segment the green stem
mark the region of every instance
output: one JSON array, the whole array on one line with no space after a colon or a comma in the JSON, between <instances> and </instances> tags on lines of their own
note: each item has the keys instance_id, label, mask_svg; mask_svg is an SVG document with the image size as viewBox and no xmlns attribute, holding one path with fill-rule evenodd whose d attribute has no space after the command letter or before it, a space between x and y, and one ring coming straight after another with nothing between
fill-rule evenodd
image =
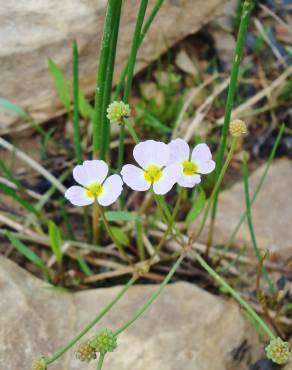
<instances>
[{"instance_id":1,"label":"green stem","mask_svg":"<svg viewBox=\"0 0 292 370\"><path fill-rule=\"evenodd\" d=\"M248 174L246 154L244 151L243 156L243 164L242 168L244 183L245 198L246 206L247 220L251 238L254 251L259 263L259 264L263 264L263 261L262 256L257 244L255 233L253 225L251 210L251 204L249 192L249 187ZM265 279L269 287L269 290L271 294L275 293L275 290L274 285L265 266L262 266L262 271Z\"/></svg>"},{"instance_id":2,"label":"green stem","mask_svg":"<svg viewBox=\"0 0 292 370\"><path fill-rule=\"evenodd\" d=\"M251 199L251 206L252 206L256 199L258 194L260 191L267 175L270 167L274 158L278 147L285 129L285 125L283 124L280 129L276 139L269 157L267 162L263 173L257 185L254 193ZM247 215L247 211L245 210L241 216L241 217L237 225L232 233L230 238L227 244L226 249L228 249L231 245L233 243L238 231L239 230Z\"/></svg>"},{"instance_id":3,"label":"green stem","mask_svg":"<svg viewBox=\"0 0 292 370\"><path fill-rule=\"evenodd\" d=\"M109 121L107 118L107 109L110 103L111 97L114 68L116 55L116 51L119 29L121 13L122 0L116 0L113 19L112 33L111 38L110 45L110 49L108 59L108 63L105 80L105 88L103 100L102 113L101 133L100 148L100 159L106 159L106 154L109 148L110 136L110 130L111 126Z\"/></svg>"},{"instance_id":4,"label":"green stem","mask_svg":"<svg viewBox=\"0 0 292 370\"><path fill-rule=\"evenodd\" d=\"M102 354L102 352L99 356L99 358L96 370L101 370L103 365L104 357L105 359L105 354Z\"/></svg>"},{"instance_id":5,"label":"green stem","mask_svg":"<svg viewBox=\"0 0 292 370\"><path fill-rule=\"evenodd\" d=\"M79 164L82 162L81 139L80 131L79 112L79 93L78 70L78 49L76 41L75 42L74 40L72 54L73 52L73 96L74 100L73 111L73 117L74 137L74 141L75 153L77 161Z\"/></svg>"},{"instance_id":6,"label":"green stem","mask_svg":"<svg viewBox=\"0 0 292 370\"><path fill-rule=\"evenodd\" d=\"M236 43L235 54L233 62L231 71L231 75L227 99L223 126L220 144L219 146L216 167L216 174L218 178L223 166L224 156L226 148L229 125L231 117L234 102L234 98L236 93L238 82L239 69L243 51L250 15L253 5L253 0L245 0L243 4L241 17L239 29ZM218 187L214 196L214 201L212 209L212 219L215 220L216 216L218 197L218 195L221 187Z\"/></svg>"},{"instance_id":7,"label":"green stem","mask_svg":"<svg viewBox=\"0 0 292 370\"><path fill-rule=\"evenodd\" d=\"M122 297L127 291L135 282L137 278L133 276L128 282L121 290L115 298L101 311L95 319L91 322L76 336L66 345L60 350L50 357L46 359L46 363L47 365L51 364L57 360L72 347L88 332L98 323L101 319Z\"/></svg>"},{"instance_id":8,"label":"green stem","mask_svg":"<svg viewBox=\"0 0 292 370\"><path fill-rule=\"evenodd\" d=\"M165 287L172 277L185 256L183 253L178 259L169 272L159 287L152 295L150 299L136 311L131 319L119 329L115 332L116 336L120 334L124 331L136 321L147 309L152 303L156 300L163 289Z\"/></svg>"},{"instance_id":9,"label":"green stem","mask_svg":"<svg viewBox=\"0 0 292 370\"><path fill-rule=\"evenodd\" d=\"M153 21L164 1L165 0L157 0L150 14L146 20L141 33L140 35L139 46L139 48L143 41L143 40L151 25ZM128 61L123 70L121 75L114 93L113 100L117 100L118 97L122 89L124 81L127 75L129 60Z\"/></svg>"},{"instance_id":10,"label":"green stem","mask_svg":"<svg viewBox=\"0 0 292 370\"><path fill-rule=\"evenodd\" d=\"M151 256L150 263L151 264L157 254L158 256L160 252L165 243L170 232L172 231L175 219L176 219L178 212L180 208L181 202L183 198L184 193L184 189L182 188L179 189L179 194L170 219L168 223L168 226L163 236L155 249L155 253Z\"/></svg>"},{"instance_id":11,"label":"green stem","mask_svg":"<svg viewBox=\"0 0 292 370\"><path fill-rule=\"evenodd\" d=\"M121 256L125 257L130 264L132 262L130 258L125 251L123 246L116 238L113 233L111 229L111 227L105 216L104 211L102 207L98 206L101 217L107 232L110 237L114 243L117 247L121 255Z\"/></svg>"},{"instance_id":12,"label":"green stem","mask_svg":"<svg viewBox=\"0 0 292 370\"><path fill-rule=\"evenodd\" d=\"M253 309L241 296L238 292L233 289L222 277L216 273L200 255L196 253L196 258L200 265L219 283L240 305L245 308L245 309L248 313L260 326L267 334L270 338L270 339L274 339L276 337L268 326Z\"/></svg>"},{"instance_id":13,"label":"green stem","mask_svg":"<svg viewBox=\"0 0 292 370\"><path fill-rule=\"evenodd\" d=\"M232 158L238 143L238 137L233 137L232 140L231 147L223 167L220 173L216 183L214 187L208 202L208 204L205 210L201 224L198 232L196 238L197 239L200 235L205 225L208 215L210 208L220 186L222 182L224 176Z\"/></svg>"},{"instance_id":14,"label":"green stem","mask_svg":"<svg viewBox=\"0 0 292 370\"><path fill-rule=\"evenodd\" d=\"M97 245L99 237L99 207L96 199L94 200L92 211L92 221L93 239L93 244Z\"/></svg>"},{"instance_id":15,"label":"green stem","mask_svg":"<svg viewBox=\"0 0 292 370\"><path fill-rule=\"evenodd\" d=\"M93 157L96 158L98 157L98 153L101 147L102 135L102 116L103 100L104 96L106 79L105 78L107 72L107 68L109 59L109 54L111 42L112 31L113 25L113 19L115 7L116 0L108 0L107 11L106 13L104 26L99 56L98 73L96 86L95 103L94 107L95 111L93 125Z\"/></svg>"},{"instance_id":16,"label":"green stem","mask_svg":"<svg viewBox=\"0 0 292 370\"><path fill-rule=\"evenodd\" d=\"M127 77L124 89L123 99L124 103L128 103L129 100L130 90L131 92L134 70L138 49L140 45L140 38L142 26L148 3L148 0L141 0L135 27L130 54L128 62L127 73ZM125 125L123 122L120 127L119 141L118 160L118 169L120 172L124 159L124 151L125 129Z\"/></svg>"}]
</instances>

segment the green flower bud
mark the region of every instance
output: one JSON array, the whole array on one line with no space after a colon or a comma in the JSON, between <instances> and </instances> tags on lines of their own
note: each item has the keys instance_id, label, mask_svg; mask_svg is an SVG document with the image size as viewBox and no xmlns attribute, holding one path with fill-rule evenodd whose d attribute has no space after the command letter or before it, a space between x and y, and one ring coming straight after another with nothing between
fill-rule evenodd
<instances>
[{"instance_id":1,"label":"green flower bud","mask_svg":"<svg viewBox=\"0 0 292 370\"><path fill-rule=\"evenodd\" d=\"M92 360L96 359L96 352L95 350L91 345L90 339L86 341L79 344L75 351L75 357L82 362L89 362Z\"/></svg>"},{"instance_id":2,"label":"green flower bud","mask_svg":"<svg viewBox=\"0 0 292 370\"><path fill-rule=\"evenodd\" d=\"M277 364L281 365L287 363L291 357L291 353L289 347L289 343L284 341L279 337L272 339L267 347L265 348L267 357L271 360Z\"/></svg>"},{"instance_id":3,"label":"green flower bud","mask_svg":"<svg viewBox=\"0 0 292 370\"><path fill-rule=\"evenodd\" d=\"M124 118L125 118L129 117L131 112L130 109L129 105L124 103L123 101L117 102L119 101L115 101L109 105L107 109L107 118L109 119L110 123L114 123L121 124Z\"/></svg>"},{"instance_id":4,"label":"green flower bud","mask_svg":"<svg viewBox=\"0 0 292 370\"><path fill-rule=\"evenodd\" d=\"M117 347L117 338L111 330L105 329L96 334L96 337L91 341L91 345L96 351L97 352L104 354L108 352L113 352Z\"/></svg>"},{"instance_id":5,"label":"green flower bud","mask_svg":"<svg viewBox=\"0 0 292 370\"><path fill-rule=\"evenodd\" d=\"M45 370L47 369L47 365L44 357L38 357L38 358L34 360L32 366L32 370Z\"/></svg>"}]
</instances>

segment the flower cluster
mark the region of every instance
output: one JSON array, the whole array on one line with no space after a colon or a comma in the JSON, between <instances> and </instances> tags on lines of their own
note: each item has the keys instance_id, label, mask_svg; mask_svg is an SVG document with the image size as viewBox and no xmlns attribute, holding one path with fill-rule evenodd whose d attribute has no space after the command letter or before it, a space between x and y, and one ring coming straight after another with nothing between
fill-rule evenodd
<instances>
[{"instance_id":1,"label":"flower cluster","mask_svg":"<svg viewBox=\"0 0 292 370\"><path fill-rule=\"evenodd\" d=\"M265 350L266 350L267 357L277 364L281 365L285 364L291 359L292 355L289 348L289 343L284 341L279 337L272 339L269 344L266 348Z\"/></svg>"},{"instance_id":2,"label":"flower cluster","mask_svg":"<svg viewBox=\"0 0 292 370\"><path fill-rule=\"evenodd\" d=\"M75 356L79 361L84 362L89 362L97 358L97 353L104 354L108 352L114 352L117 347L117 337L112 331L108 329L100 330L93 339L82 342L78 345L75 351Z\"/></svg>"},{"instance_id":3,"label":"flower cluster","mask_svg":"<svg viewBox=\"0 0 292 370\"><path fill-rule=\"evenodd\" d=\"M136 191L146 191L152 188L154 193L163 195L170 191L176 182L179 186L191 188L201 182L201 175L211 173L215 167L215 163L212 159L212 155L210 150L206 144L199 144L191 151L188 144L182 139L176 139L167 144L152 140L141 142L134 147L133 156L138 165L127 164L123 166L121 173L122 178L116 174L107 177L109 169L107 164L101 160L84 161L82 165L77 165L73 171L73 178L82 186L72 186L66 191L65 196L71 203L77 206L84 206L92 204L96 201L102 206L107 206L115 202L121 194L123 187L123 182L132 189Z\"/></svg>"}]
</instances>

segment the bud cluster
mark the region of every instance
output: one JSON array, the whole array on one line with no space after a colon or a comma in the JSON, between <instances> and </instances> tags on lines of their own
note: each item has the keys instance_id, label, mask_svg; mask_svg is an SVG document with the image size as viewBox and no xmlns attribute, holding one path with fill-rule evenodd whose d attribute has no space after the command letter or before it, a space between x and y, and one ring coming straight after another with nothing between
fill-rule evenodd
<instances>
[{"instance_id":1,"label":"bud cluster","mask_svg":"<svg viewBox=\"0 0 292 370\"><path fill-rule=\"evenodd\" d=\"M277 364L282 365L287 363L291 357L291 353L289 347L289 343L284 341L279 337L272 339L269 344L266 348L266 353L268 358Z\"/></svg>"},{"instance_id":2,"label":"bud cluster","mask_svg":"<svg viewBox=\"0 0 292 370\"><path fill-rule=\"evenodd\" d=\"M32 366L32 370L46 370L47 368L46 362L44 358L45 357L40 357L36 359L33 362Z\"/></svg>"},{"instance_id":3,"label":"bud cluster","mask_svg":"<svg viewBox=\"0 0 292 370\"><path fill-rule=\"evenodd\" d=\"M117 347L117 338L111 330L105 329L97 333L93 339L87 340L79 344L75 351L75 357L82 362L89 362L97 358L97 353L104 354L108 352L113 352Z\"/></svg>"},{"instance_id":4,"label":"bud cluster","mask_svg":"<svg viewBox=\"0 0 292 370\"><path fill-rule=\"evenodd\" d=\"M107 117L111 123L121 124L125 118L129 117L131 112L130 109L129 105L124 103L123 101L117 102L119 101L115 101L109 105L107 109Z\"/></svg>"},{"instance_id":5,"label":"bud cluster","mask_svg":"<svg viewBox=\"0 0 292 370\"><path fill-rule=\"evenodd\" d=\"M247 128L245 122L239 119L234 119L230 124L229 130L232 136L236 137L240 137L247 134Z\"/></svg>"}]
</instances>

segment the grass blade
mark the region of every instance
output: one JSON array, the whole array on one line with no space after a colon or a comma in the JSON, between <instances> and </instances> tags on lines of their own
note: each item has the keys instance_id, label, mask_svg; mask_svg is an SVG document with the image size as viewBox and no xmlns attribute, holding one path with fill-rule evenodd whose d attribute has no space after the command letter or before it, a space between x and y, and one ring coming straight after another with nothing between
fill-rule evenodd
<instances>
[{"instance_id":1,"label":"grass blade","mask_svg":"<svg viewBox=\"0 0 292 370\"><path fill-rule=\"evenodd\" d=\"M251 204L249 192L249 187L248 172L247 165L246 154L244 151L243 156L243 163L242 170L244 182L244 187L246 206L247 220L251 238L254 251L259 263L262 264L262 257L261 253L257 244L254 228L252 219L251 208ZM272 281L268 273L268 272L264 266L262 266L262 271L264 278L268 284L270 293L275 293L275 289Z\"/></svg>"},{"instance_id":2,"label":"grass blade","mask_svg":"<svg viewBox=\"0 0 292 370\"><path fill-rule=\"evenodd\" d=\"M53 60L49 59L48 62L49 70L54 80L56 90L60 100L68 113L70 112L70 96L68 87L64 76L63 73L58 66Z\"/></svg>"},{"instance_id":3,"label":"grass blade","mask_svg":"<svg viewBox=\"0 0 292 370\"><path fill-rule=\"evenodd\" d=\"M80 132L79 111L79 93L78 70L78 49L76 41L74 41L73 46L72 52L73 64L73 69L72 67L73 73L73 124L74 134L73 134L75 153L76 159L79 164L82 162L81 136Z\"/></svg>"},{"instance_id":4,"label":"grass blade","mask_svg":"<svg viewBox=\"0 0 292 370\"><path fill-rule=\"evenodd\" d=\"M58 264L61 265L62 263L63 256L62 249L62 241L60 229L58 227L53 221L50 221L49 224L49 233L50 245L55 257Z\"/></svg>"},{"instance_id":5,"label":"grass blade","mask_svg":"<svg viewBox=\"0 0 292 370\"><path fill-rule=\"evenodd\" d=\"M35 265L46 273L47 273L47 269L46 265L42 259L30 249L14 235L11 233L7 231L6 235L12 244L18 251L20 253L27 259Z\"/></svg>"}]
</instances>

